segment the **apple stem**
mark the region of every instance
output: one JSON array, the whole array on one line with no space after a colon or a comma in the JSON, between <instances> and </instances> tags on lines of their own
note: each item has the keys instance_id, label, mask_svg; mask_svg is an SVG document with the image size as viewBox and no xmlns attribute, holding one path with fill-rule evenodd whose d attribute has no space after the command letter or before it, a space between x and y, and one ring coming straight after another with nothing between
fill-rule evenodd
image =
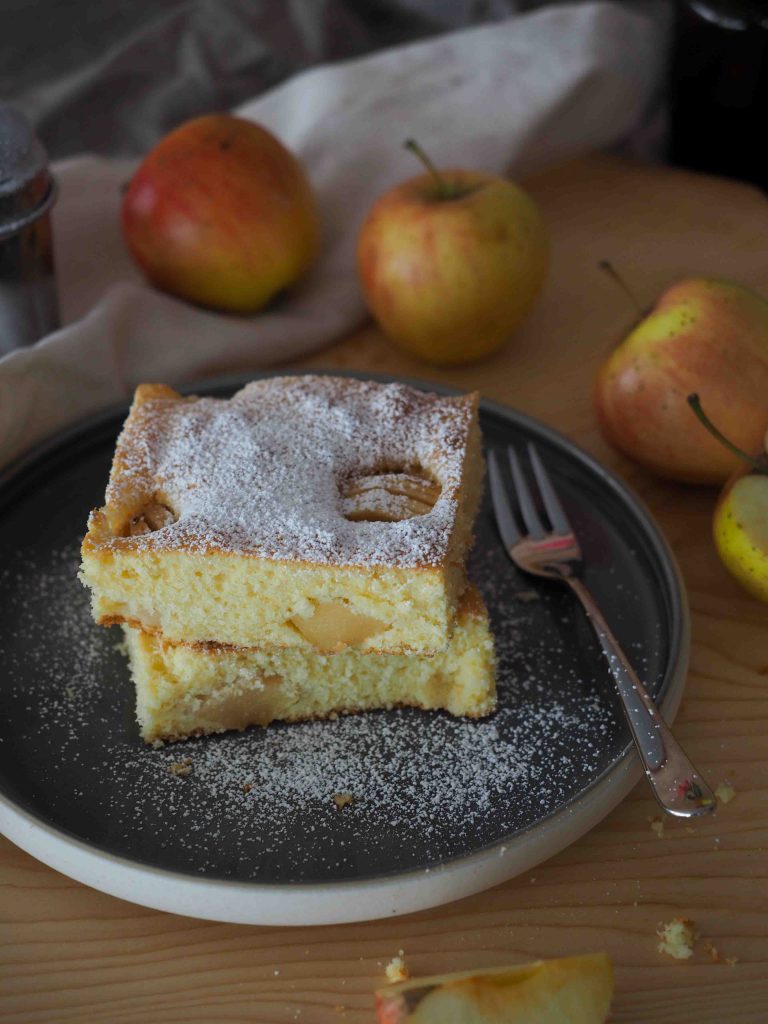
<instances>
[{"instance_id":1,"label":"apple stem","mask_svg":"<svg viewBox=\"0 0 768 1024\"><path fill-rule=\"evenodd\" d=\"M598 265L619 287L629 299L639 316L643 316L646 312L641 306L636 296L627 284L623 277L619 274L609 260L601 260Z\"/></svg>"},{"instance_id":2,"label":"apple stem","mask_svg":"<svg viewBox=\"0 0 768 1024\"><path fill-rule=\"evenodd\" d=\"M450 184L438 170L432 161L420 145L414 139L407 139L403 144L404 148L415 154L425 167L434 180L438 193L441 198L451 198L454 194L454 189Z\"/></svg>"},{"instance_id":3,"label":"apple stem","mask_svg":"<svg viewBox=\"0 0 768 1024\"><path fill-rule=\"evenodd\" d=\"M749 464L755 470L764 474L768 471L768 465L765 459L755 458L744 451L728 439L713 423L704 411L698 394L694 393L687 396L687 400L694 413L707 430L722 444L733 453Z\"/></svg>"}]
</instances>

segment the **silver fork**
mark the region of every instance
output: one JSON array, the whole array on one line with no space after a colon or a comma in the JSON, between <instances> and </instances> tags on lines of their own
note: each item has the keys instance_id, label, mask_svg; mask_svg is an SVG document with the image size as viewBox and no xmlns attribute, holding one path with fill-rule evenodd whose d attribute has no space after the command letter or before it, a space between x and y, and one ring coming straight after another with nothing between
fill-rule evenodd
<instances>
[{"instance_id":1,"label":"silver fork","mask_svg":"<svg viewBox=\"0 0 768 1024\"><path fill-rule=\"evenodd\" d=\"M505 485L497 451L489 452L489 481L497 525L507 553L517 567L530 574L566 583L579 599L600 643L616 685L629 726L647 778L660 806L672 815L687 818L701 816L714 810L716 801L711 789L696 770L666 725L646 688L636 674L580 576L583 564L580 546L536 448L529 443L528 454L549 524L548 529L542 522L516 452L511 446L507 451L516 503ZM527 533L521 532L515 512L515 503Z\"/></svg>"}]
</instances>

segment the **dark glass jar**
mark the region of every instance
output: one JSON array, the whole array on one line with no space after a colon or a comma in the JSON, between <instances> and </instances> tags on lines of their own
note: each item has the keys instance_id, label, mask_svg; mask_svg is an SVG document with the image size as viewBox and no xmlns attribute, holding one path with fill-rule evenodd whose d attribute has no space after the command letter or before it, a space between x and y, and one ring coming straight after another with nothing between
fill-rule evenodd
<instances>
[{"instance_id":1,"label":"dark glass jar","mask_svg":"<svg viewBox=\"0 0 768 1024\"><path fill-rule=\"evenodd\" d=\"M768 150L763 139L768 111L768 2L764 0L687 0L676 5L676 19L670 71L670 137L668 159L675 164L749 181L768 189Z\"/></svg>"}]
</instances>

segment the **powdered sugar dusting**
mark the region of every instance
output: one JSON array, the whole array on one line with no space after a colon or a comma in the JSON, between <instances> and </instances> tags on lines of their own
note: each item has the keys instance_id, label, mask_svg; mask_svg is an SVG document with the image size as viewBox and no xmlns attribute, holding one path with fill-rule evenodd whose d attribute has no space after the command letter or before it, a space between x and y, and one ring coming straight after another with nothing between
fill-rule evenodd
<instances>
[{"instance_id":1,"label":"powdered sugar dusting","mask_svg":"<svg viewBox=\"0 0 768 1024\"><path fill-rule=\"evenodd\" d=\"M333 721L274 726L153 749L142 745L133 718L133 693L115 632L91 623L85 594L76 582L77 546L56 553L45 568L30 562L0 577L0 594L14 592L16 609L10 636L0 643L0 664L9 680L25 678L27 683L9 682L11 701L25 703L31 726L18 748L34 762L51 817L86 815L78 825L94 841L160 864L218 876L305 880L323 877L351 877L383 870L434 864L515 831L548 814L604 766L607 745L616 745L617 723L598 686L576 678L566 645L540 644L536 622L552 613L546 602L515 602L515 577L496 578L494 548L478 551L472 568L491 607L499 657L499 711L489 720L472 721L408 710L354 715ZM40 611L46 604L58 609L53 628ZM354 800L341 811L332 797L349 792ZM568 685L578 694L578 702L568 698Z\"/></svg>"},{"instance_id":2,"label":"powdered sugar dusting","mask_svg":"<svg viewBox=\"0 0 768 1024\"><path fill-rule=\"evenodd\" d=\"M134 514L138 506L159 496L177 515L177 521L151 533L118 541L123 546L158 549L225 550L275 559L328 563L400 566L438 565L445 559L455 518L467 438L473 414L473 399L433 395L404 386L330 377L302 376L255 381L228 400L153 397L134 406L117 446L116 467L107 491L107 506ZM350 522L344 515L341 491L346 480L355 474L421 467L441 484L441 494L427 513L397 522Z\"/></svg>"}]
</instances>

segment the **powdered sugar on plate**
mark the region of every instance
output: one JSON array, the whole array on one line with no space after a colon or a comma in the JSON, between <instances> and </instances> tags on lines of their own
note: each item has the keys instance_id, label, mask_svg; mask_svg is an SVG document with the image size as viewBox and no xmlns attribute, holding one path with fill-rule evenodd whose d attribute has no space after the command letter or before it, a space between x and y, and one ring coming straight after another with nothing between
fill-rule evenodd
<instances>
[{"instance_id":1,"label":"powdered sugar on plate","mask_svg":"<svg viewBox=\"0 0 768 1024\"><path fill-rule=\"evenodd\" d=\"M152 749L141 744L134 716L134 696L118 632L93 625L86 590L77 582L78 546L87 510L100 502L119 424L115 419L83 435L0 488L0 531L10 542L0 547L0 703L0 791L40 819L101 850L181 873L273 883L349 880L419 869L429 872L450 859L496 844L500 851L518 831L535 829L548 815L571 804L619 759L629 740L605 665L583 614L565 589L519 576L504 558L487 503L481 510L469 571L488 604L499 657L499 712L485 721L468 721L412 710L369 713L326 722L273 726ZM656 688L669 668L671 603L662 586L660 565L641 520L611 488L563 447L552 444L545 454L591 565L589 580L642 677ZM490 443L523 442L536 431L486 411L482 423Z\"/></svg>"},{"instance_id":2,"label":"powdered sugar on plate","mask_svg":"<svg viewBox=\"0 0 768 1024\"><path fill-rule=\"evenodd\" d=\"M23 740L24 755L34 763L48 813L77 825L90 841L163 866L215 876L289 881L352 877L436 864L533 824L555 808L603 769L606 743L615 742L616 722L598 687L570 678L580 700L564 699L562 684L573 672L565 645L540 645L538 621L560 603L558 593L515 604L515 574L493 575L494 551L477 551L473 567L495 621L499 663L500 710L487 721L472 721L409 710L379 712L204 738L157 749L142 746L132 719L133 695L116 630L107 631L91 623L86 593L76 580L78 553L75 545L54 553L46 567L27 562L0 577L0 596L14 595L12 643L0 641L0 659L9 679L7 697L25 704L35 731ZM353 800L340 808L333 795L350 794ZM58 611L52 619L40 613L45 605Z\"/></svg>"}]
</instances>

